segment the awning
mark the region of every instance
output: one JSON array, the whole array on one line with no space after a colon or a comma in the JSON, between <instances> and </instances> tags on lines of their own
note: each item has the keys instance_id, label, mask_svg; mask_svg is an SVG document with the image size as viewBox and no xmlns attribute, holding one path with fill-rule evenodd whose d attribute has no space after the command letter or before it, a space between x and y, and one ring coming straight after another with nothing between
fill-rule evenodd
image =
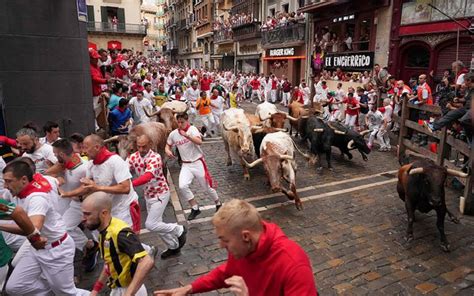
<instances>
[{"instance_id":1,"label":"awning","mask_svg":"<svg viewBox=\"0 0 474 296\"><path fill-rule=\"evenodd\" d=\"M110 41L108 41L107 46L108 49L111 50L116 50L114 49L120 50L122 49L122 45L120 41L112 40Z\"/></svg>"},{"instance_id":2,"label":"awning","mask_svg":"<svg viewBox=\"0 0 474 296\"><path fill-rule=\"evenodd\" d=\"M256 54L254 55L240 55L235 57L237 61L238 60L245 60L256 59L260 59L260 54Z\"/></svg>"},{"instance_id":3,"label":"awning","mask_svg":"<svg viewBox=\"0 0 474 296\"><path fill-rule=\"evenodd\" d=\"M264 57L263 60L289 60L300 59L304 59L307 57L303 56L283 56L279 57Z\"/></svg>"},{"instance_id":4,"label":"awning","mask_svg":"<svg viewBox=\"0 0 474 296\"><path fill-rule=\"evenodd\" d=\"M92 49L97 50L97 46L96 44L92 42L88 42L88 50Z\"/></svg>"}]
</instances>

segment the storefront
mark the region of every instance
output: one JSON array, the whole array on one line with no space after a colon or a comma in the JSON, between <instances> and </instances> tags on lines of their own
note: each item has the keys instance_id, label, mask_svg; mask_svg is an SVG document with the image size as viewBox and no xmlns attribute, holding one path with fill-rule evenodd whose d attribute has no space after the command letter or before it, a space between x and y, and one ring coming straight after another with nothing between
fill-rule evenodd
<instances>
[{"instance_id":1,"label":"storefront","mask_svg":"<svg viewBox=\"0 0 474 296\"><path fill-rule=\"evenodd\" d=\"M237 71L240 71L246 73L260 73L261 67L260 62L261 58L261 54L259 52L260 48L256 41L257 40L253 40L249 42L239 42L238 47L238 54L235 58Z\"/></svg>"},{"instance_id":2,"label":"storefront","mask_svg":"<svg viewBox=\"0 0 474 296\"><path fill-rule=\"evenodd\" d=\"M443 71L451 69L451 65L454 61L460 60L469 68L474 51L474 43L466 30L437 11L429 6L432 1L416 1L397 1L400 7L400 25L392 24L396 28L395 35L391 44L390 59L390 72L406 81L421 74L427 74L433 71L434 77L441 77ZM449 15L455 16L460 24L469 27L470 23L466 18L474 16L474 5L467 5L469 0L439 0L434 4L444 12Z\"/></svg>"},{"instance_id":3,"label":"storefront","mask_svg":"<svg viewBox=\"0 0 474 296\"><path fill-rule=\"evenodd\" d=\"M298 85L300 82L302 77L304 77L304 70L305 50L301 45L297 47L274 48L265 50L265 56L263 59L263 71L265 75L274 74L278 77L282 77L284 74L293 85Z\"/></svg>"}]
</instances>

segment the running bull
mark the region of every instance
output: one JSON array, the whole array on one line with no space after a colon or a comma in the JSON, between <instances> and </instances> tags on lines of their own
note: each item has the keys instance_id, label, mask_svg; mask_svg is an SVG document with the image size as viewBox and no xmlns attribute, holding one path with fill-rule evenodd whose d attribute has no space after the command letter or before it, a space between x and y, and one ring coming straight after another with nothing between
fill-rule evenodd
<instances>
[{"instance_id":1,"label":"running bull","mask_svg":"<svg viewBox=\"0 0 474 296\"><path fill-rule=\"evenodd\" d=\"M442 251L449 252L449 244L444 231L444 221L446 213L454 223L459 223L458 219L447 209L445 201L445 194L444 185L448 175L465 178L467 174L458 171L445 168L437 165L431 160L422 159L403 166L399 169L398 176L397 190L400 198L404 201L408 217L408 225L406 233L406 240L409 242L413 240L413 223L415 219L415 211L418 210L423 213L427 213L435 209L437 216L437 220L436 224L440 234L441 245Z\"/></svg>"},{"instance_id":2,"label":"running bull","mask_svg":"<svg viewBox=\"0 0 474 296\"><path fill-rule=\"evenodd\" d=\"M264 137L260 146L260 158L249 164L244 159L244 162L249 169L261 163L263 163L264 168L273 192L283 192L290 200L294 200L297 210L303 210L302 203L296 191L296 173L297 167L295 159L295 148L306 157L297 147L291 138L287 133L279 131L280 132L269 133ZM280 181L283 179L289 183L289 189L284 188Z\"/></svg>"}]
</instances>

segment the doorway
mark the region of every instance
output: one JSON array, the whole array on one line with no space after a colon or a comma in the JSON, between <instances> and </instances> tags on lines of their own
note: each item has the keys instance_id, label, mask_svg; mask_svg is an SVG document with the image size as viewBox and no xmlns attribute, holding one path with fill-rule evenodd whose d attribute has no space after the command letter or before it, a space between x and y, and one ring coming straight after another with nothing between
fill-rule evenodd
<instances>
[{"instance_id":1,"label":"doorway","mask_svg":"<svg viewBox=\"0 0 474 296\"><path fill-rule=\"evenodd\" d=\"M430 57L431 55L429 47L425 46L421 44L414 44L405 48L402 52L401 66L400 73L400 78L407 83L411 77L417 77L421 74L427 74L428 76L430 65Z\"/></svg>"}]
</instances>

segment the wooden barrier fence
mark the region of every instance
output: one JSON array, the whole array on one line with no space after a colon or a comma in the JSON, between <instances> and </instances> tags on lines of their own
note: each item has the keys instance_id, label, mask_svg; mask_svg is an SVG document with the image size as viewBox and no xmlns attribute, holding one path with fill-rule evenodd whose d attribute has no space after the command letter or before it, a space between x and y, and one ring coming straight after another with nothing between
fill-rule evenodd
<instances>
[{"instance_id":1,"label":"wooden barrier fence","mask_svg":"<svg viewBox=\"0 0 474 296\"><path fill-rule=\"evenodd\" d=\"M467 179L461 182L465 185L464 194L465 201L464 214L474 215L474 204L472 171L474 155L474 150L469 148L467 143L457 139L447 133L447 127L442 128L440 131L432 133L425 127L409 119L410 110L413 109L423 111L436 117L441 115L441 107L432 105L416 105L409 102L408 98L405 98L402 105L402 110L401 117L395 116L394 120L400 123L400 130L398 140L398 157L405 155L407 149L422 155L432 160L438 165L447 167L451 169L459 169L449 161L449 156L453 150L465 156L464 159L468 158L469 162L468 166L471 172ZM438 141L437 146L437 152L435 153L428 148L423 147L414 143L407 137L409 129L436 139Z\"/></svg>"}]
</instances>

